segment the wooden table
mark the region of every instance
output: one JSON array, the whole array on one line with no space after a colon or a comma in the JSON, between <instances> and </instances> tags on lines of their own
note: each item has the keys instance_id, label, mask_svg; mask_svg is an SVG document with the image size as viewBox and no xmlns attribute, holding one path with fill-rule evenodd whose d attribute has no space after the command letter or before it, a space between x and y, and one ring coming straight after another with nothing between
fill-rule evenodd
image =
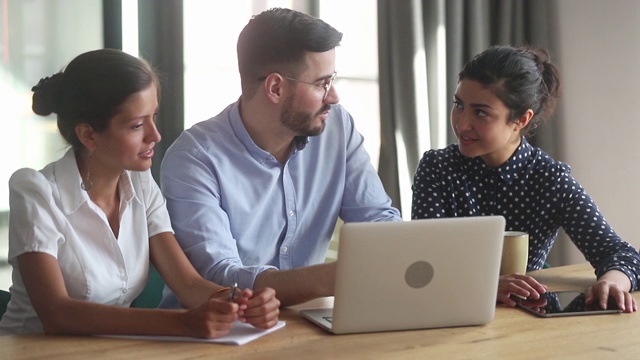
<instances>
[{"instance_id":1,"label":"wooden table","mask_svg":"<svg viewBox=\"0 0 640 360\"><path fill-rule=\"evenodd\" d=\"M226 359L371 359L584 359L599 358L640 359L640 313L542 319L517 309L498 306L494 322L484 326L347 335L330 335L298 316L297 312L300 308L331 304L331 297L282 310L281 319L287 322L286 327L243 346L193 343L150 341L94 337L56 336L33 335L0 337L0 359L197 359L201 358ZM594 281L593 269L587 263L537 271L530 273L553 290L583 290ZM634 295L640 301L640 291Z\"/></svg>"}]
</instances>

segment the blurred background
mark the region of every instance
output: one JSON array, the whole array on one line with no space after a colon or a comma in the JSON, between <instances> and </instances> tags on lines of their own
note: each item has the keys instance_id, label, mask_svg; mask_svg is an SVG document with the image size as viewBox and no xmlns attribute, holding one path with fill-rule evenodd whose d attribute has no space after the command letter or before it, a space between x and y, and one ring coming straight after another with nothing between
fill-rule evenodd
<instances>
[{"instance_id":1,"label":"blurred background","mask_svg":"<svg viewBox=\"0 0 640 360\"><path fill-rule=\"evenodd\" d=\"M237 36L251 16L271 7L288 7L318 16L345 34L338 51L336 86L343 104L353 116L375 167L387 164L386 156L381 159L381 134L389 134L381 125L381 95L387 88L380 89L380 58L392 56L394 41L381 43L388 34L379 32L381 21L401 3L425 10L434 4L446 9L463 1L363 0L234 0L0 0L0 154L0 284L0 289L8 289L11 283L10 268L7 263L7 229L9 212L8 181L14 171L25 166L38 169L63 155L66 147L58 133L54 117L45 118L34 115L31 110L31 88L39 79L59 71L79 53L103 47L115 47L146 58L165 76L159 124L163 139L162 145L165 150L181 130L215 115L240 96L235 49ZM607 219L624 239L640 247L635 221L640 209L640 197L635 190L635 179L640 175L637 138L640 134L640 125L635 112L638 99L637 85L640 79L640 2L635 0L546 0L545 22L552 58L559 66L564 82L564 90L556 117L541 133L541 147L557 159L571 164L574 175L594 198ZM394 185L385 184L406 219L410 217L410 180L420 155L430 148L439 148L447 145L448 112L451 95L444 85L428 96L437 96L442 108L437 113L417 100L416 115L419 124L430 123L430 127L417 127L417 144L410 149L400 141L395 144L392 162L399 164L393 172ZM428 43L416 57L419 61L438 62L437 77L449 82L456 71L445 52L430 52ZM555 247L549 260L553 266L585 261L576 248L563 236ZM454 26L444 13L427 25L440 34L451 30ZM498 2L479 0L472 5L490 14ZM499 2L526 7L526 0ZM154 160L154 172L164 152L161 148ZM447 39L444 33L434 45ZM460 17L460 23L468 22L470 18ZM401 141L403 136L391 134Z\"/></svg>"}]
</instances>

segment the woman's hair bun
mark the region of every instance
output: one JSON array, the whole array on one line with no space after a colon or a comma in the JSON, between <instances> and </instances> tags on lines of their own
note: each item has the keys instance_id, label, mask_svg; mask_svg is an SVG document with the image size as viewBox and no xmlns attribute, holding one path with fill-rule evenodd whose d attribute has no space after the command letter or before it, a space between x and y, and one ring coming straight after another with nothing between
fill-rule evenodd
<instances>
[{"instance_id":1,"label":"woman's hair bun","mask_svg":"<svg viewBox=\"0 0 640 360\"><path fill-rule=\"evenodd\" d=\"M34 92L32 100L32 110L38 115L46 116L52 113L57 113L57 101L60 91L60 85L63 73L57 73L49 77L42 78L31 90Z\"/></svg>"}]
</instances>

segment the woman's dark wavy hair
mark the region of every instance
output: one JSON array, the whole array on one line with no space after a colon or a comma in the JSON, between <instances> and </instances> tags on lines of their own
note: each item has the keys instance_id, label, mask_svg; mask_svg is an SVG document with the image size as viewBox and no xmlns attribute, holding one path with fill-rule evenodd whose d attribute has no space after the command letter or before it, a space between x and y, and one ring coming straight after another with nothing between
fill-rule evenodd
<instances>
[{"instance_id":1,"label":"woman's dark wavy hair","mask_svg":"<svg viewBox=\"0 0 640 360\"><path fill-rule=\"evenodd\" d=\"M534 116L522 133L526 136L531 135L539 124L551 117L555 110L555 106L560 93L560 80L558 68L550 60L550 56L545 49L526 46L519 48L508 46L493 46L482 52L466 63L458 75L458 81L465 79L477 81L494 92L510 111L510 120L515 121L529 109L533 110Z\"/></svg>"},{"instance_id":2,"label":"woman's dark wavy hair","mask_svg":"<svg viewBox=\"0 0 640 360\"><path fill-rule=\"evenodd\" d=\"M58 128L65 141L77 150L82 146L74 131L77 124L84 123L89 124L93 129L99 132L107 129L110 121L119 111L122 104L132 95L145 89L155 84L160 98L160 89L159 78L150 65L145 61L121 51L113 49L101 49L84 53L78 56L69 63L64 70L42 80L31 89L34 93L32 109L38 115L46 116L53 113L57 114L57 122Z\"/></svg>"}]
</instances>

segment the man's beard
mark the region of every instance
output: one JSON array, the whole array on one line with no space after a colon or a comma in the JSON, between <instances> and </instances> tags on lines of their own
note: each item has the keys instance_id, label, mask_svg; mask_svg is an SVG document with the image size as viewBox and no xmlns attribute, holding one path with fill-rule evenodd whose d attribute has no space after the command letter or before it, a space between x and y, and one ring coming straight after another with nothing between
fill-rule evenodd
<instances>
[{"instance_id":1,"label":"man's beard","mask_svg":"<svg viewBox=\"0 0 640 360\"><path fill-rule=\"evenodd\" d=\"M293 110L293 103L296 95L292 95L285 101L281 117L281 123L286 127L297 134L299 136L315 136L319 135L324 131L325 123L323 123L317 127L313 128L310 127L314 117L326 111L330 110L331 105L325 104L318 113L314 116L307 112L297 111L297 112Z\"/></svg>"}]
</instances>

